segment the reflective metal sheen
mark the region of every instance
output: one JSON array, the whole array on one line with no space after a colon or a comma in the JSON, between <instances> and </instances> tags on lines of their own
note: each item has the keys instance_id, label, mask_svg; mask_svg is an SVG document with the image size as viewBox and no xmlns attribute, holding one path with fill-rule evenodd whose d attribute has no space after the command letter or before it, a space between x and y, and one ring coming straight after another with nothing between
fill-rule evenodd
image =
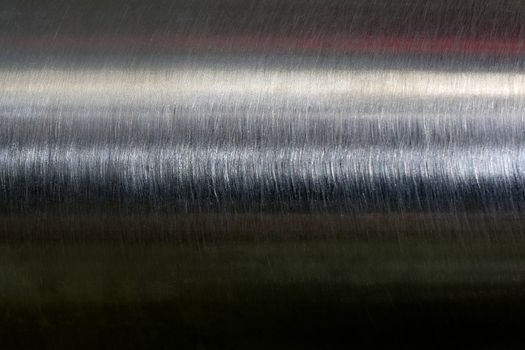
<instances>
[{"instance_id":1,"label":"reflective metal sheen","mask_svg":"<svg viewBox=\"0 0 525 350\"><path fill-rule=\"evenodd\" d=\"M525 226L525 77L523 65L522 25L507 11L524 12L514 1L485 2L483 14L465 4L448 1L406 1L393 7L382 2L250 1L175 1L166 13L145 2L134 6L112 0L108 9L55 2L57 7L18 4L1 10L0 41L0 230L4 240L107 239L220 239L224 237L359 237L371 234L398 238L411 235L464 237L482 236L489 240L521 237ZM143 12L136 18L128 11Z\"/></svg>"}]
</instances>

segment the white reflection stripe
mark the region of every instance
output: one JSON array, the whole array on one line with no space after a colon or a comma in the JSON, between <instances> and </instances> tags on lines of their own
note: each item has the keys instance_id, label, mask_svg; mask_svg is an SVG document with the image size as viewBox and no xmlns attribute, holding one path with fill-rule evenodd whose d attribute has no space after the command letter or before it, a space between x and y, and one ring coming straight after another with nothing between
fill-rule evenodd
<instances>
[{"instance_id":1,"label":"white reflection stripe","mask_svg":"<svg viewBox=\"0 0 525 350\"><path fill-rule=\"evenodd\" d=\"M252 70L244 68L231 70L211 69L176 69L147 71L105 70L76 70L72 71L44 69L38 70L0 71L0 93L5 103L11 99L51 99L83 101L95 103L110 99L114 101L124 100L133 101L148 99L185 98L199 96L237 96L241 98L252 98L281 96L286 98L309 97L339 97L343 96L368 97L388 96L393 97L483 96L506 97L519 97L525 95L525 74L505 73L405 71L389 70L355 71L311 70Z\"/></svg>"}]
</instances>

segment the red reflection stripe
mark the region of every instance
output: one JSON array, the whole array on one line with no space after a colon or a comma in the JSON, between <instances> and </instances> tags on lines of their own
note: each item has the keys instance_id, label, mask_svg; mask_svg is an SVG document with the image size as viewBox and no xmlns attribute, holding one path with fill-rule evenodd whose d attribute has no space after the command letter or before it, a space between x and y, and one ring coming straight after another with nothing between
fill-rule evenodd
<instances>
[{"instance_id":1,"label":"red reflection stripe","mask_svg":"<svg viewBox=\"0 0 525 350\"><path fill-rule=\"evenodd\" d=\"M404 54L465 55L512 56L520 56L525 54L525 40L518 38L487 38L413 37L364 36L348 35L307 37L295 36L272 36L232 35L179 35L157 36L109 35L85 36L62 35L58 36L46 36L0 37L0 44L6 48L79 48L152 49L175 50L200 50L246 52L283 51L298 52L365 53Z\"/></svg>"}]
</instances>

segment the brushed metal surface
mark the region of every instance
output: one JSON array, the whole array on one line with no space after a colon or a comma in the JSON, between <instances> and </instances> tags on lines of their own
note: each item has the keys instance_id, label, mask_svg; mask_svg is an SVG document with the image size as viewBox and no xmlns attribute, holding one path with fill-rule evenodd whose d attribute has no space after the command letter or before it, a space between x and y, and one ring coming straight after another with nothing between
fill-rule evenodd
<instances>
[{"instance_id":1,"label":"brushed metal surface","mask_svg":"<svg viewBox=\"0 0 525 350\"><path fill-rule=\"evenodd\" d=\"M121 310L120 326L133 319L138 330L151 323L166 331L173 320L182 334L207 334L205 345L249 327L287 329L296 322L299 329L362 329L364 343L374 334L374 325L388 334L411 334L421 324L441 332L477 333L486 328L498 334L517 325L524 304L525 158L525 5L514 0L458 1L445 0L367 1L270 0L32 1L3 1L0 12L0 267L1 329L16 329L20 318L40 333L46 323L67 330L69 317L82 326L101 319L110 325ZM490 323L491 317L475 317L494 304L493 315L500 327ZM253 345L258 337L247 331L245 341ZM37 308L44 322L31 323Z\"/></svg>"},{"instance_id":2,"label":"brushed metal surface","mask_svg":"<svg viewBox=\"0 0 525 350\"><path fill-rule=\"evenodd\" d=\"M2 12L8 19L2 28L0 62L0 201L3 239L165 239L278 236L303 238L327 235L351 238L373 233L394 237L414 234L432 237L442 235L513 239L523 234L525 120L523 114L525 84L520 28L508 11L522 11L514 2L499 2L496 10L489 1L481 8L498 16L490 26L485 15L466 5L417 1L398 4L414 10L407 17L385 16L390 7L385 3L351 3L281 2L254 3L220 2L205 11L206 0L191 5L175 1L165 24L153 4L126 5L113 0L114 9L102 14L100 8L56 2L56 8L34 6ZM144 7L144 17L135 25L125 11ZM21 27L5 25L18 18L27 20L36 16L44 18ZM290 6L290 14L272 15ZM430 11L429 20L416 15ZM463 26L450 33L456 21ZM435 22L443 16L448 25ZM297 27L288 22L297 18ZM374 11L359 12L371 6Z\"/></svg>"}]
</instances>

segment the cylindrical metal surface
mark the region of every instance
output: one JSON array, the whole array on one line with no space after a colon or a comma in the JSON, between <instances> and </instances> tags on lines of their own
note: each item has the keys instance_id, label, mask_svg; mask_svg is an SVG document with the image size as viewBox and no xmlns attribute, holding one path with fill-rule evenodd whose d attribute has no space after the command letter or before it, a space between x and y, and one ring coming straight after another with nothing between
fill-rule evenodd
<instances>
[{"instance_id":1,"label":"cylindrical metal surface","mask_svg":"<svg viewBox=\"0 0 525 350\"><path fill-rule=\"evenodd\" d=\"M128 5L114 1L106 14L99 8L57 3L57 9L15 6L2 28L0 107L0 202L3 239L162 239L242 237L299 237L333 236L351 238L373 233L394 237L410 235L473 235L494 239L523 235L525 192L523 97L525 93L525 77L522 71L521 25L506 10L523 11L513 2L483 5L484 14L466 5L443 1L433 4L422 1L388 4L358 2L264 2L174 3L167 14L159 13L154 5ZM136 24L126 11L144 9ZM410 11L406 17L388 11ZM488 14L501 17L495 23Z\"/></svg>"},{"instance_id":2,"label":"cylindrical metal surface","mask_svg":"<svg viewBox=\"0 0 525 350\"><path fill-rule=\"evenodd\" d=\"M488 328L496 334L499 328L469 313L491 305L502 329L515 326L524 305L525 259L525 7L518 1L384 0L310 0L74 1L8 1L0 9L0 298L7 307L0 314L0 329L11 329L40 313L34 329L69 329L69 315L84 327L94 319L124 325L132 318L141 331L152 323L165 330L175 324L185 337L207 334L205 345L242 328L250 344L255 343L252 328L301 329L360 329L368 340L376 328L389 334L410 333L420 325L437 325L436 334L450 327L452 318L472 333Z\"/></svg>"}]
</instances>

